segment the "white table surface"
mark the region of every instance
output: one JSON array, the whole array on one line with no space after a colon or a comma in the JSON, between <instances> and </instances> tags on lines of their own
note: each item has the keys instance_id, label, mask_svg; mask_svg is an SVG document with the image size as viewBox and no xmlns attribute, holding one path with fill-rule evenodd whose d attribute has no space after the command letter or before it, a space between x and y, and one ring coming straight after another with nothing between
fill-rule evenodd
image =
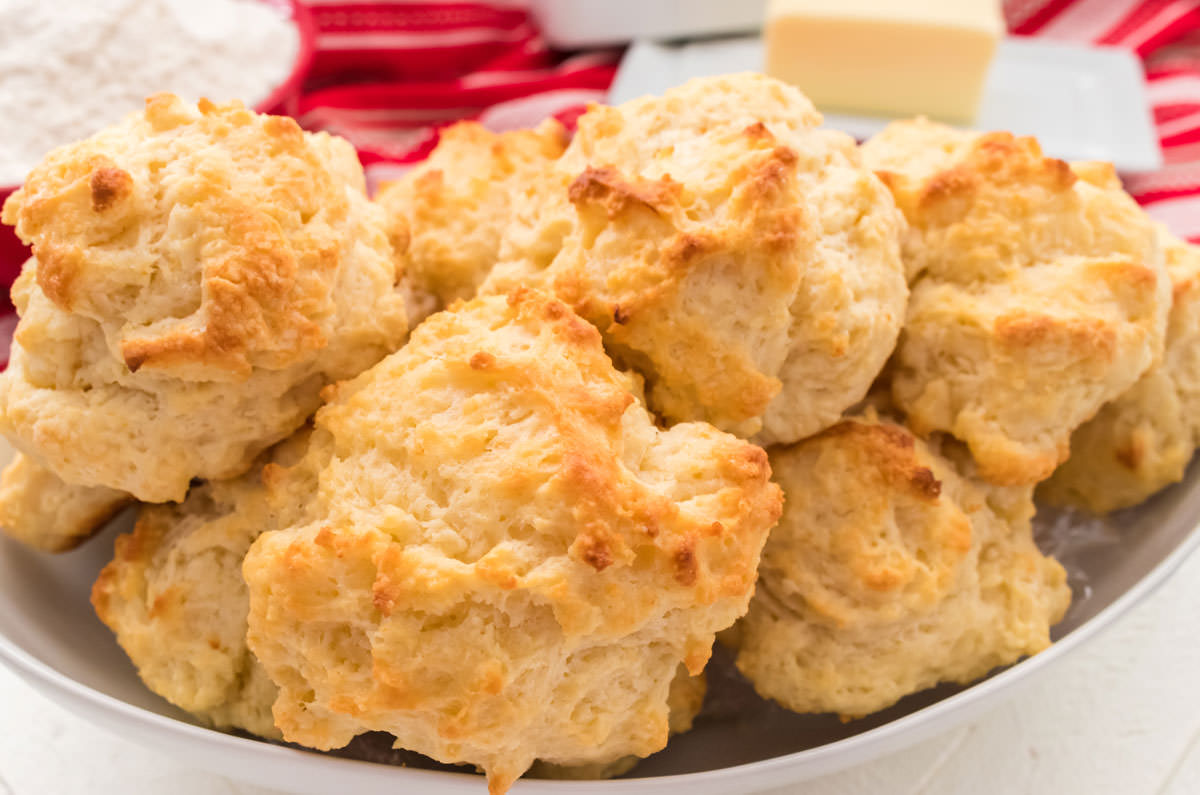
<instances>
[{"instance_id":1,"label":"white table surface","mask_svg":"<svg viewBox=\"0 0 1200 795\"><path fill-rule=\"evenodd\" d=\"M1200 557L1198 553L1163 587L1107 631L980 720L896 754L786 790L811 795L921 795L1043 793L1058 795L1194 795L1200 792ZM188 795L274 795L274 791L240 783L190 767L186 759L175 759L95 728L47 701L5 669L0 669L0 795L68 795L102 793Z\"/></svg>"}]
</instances>

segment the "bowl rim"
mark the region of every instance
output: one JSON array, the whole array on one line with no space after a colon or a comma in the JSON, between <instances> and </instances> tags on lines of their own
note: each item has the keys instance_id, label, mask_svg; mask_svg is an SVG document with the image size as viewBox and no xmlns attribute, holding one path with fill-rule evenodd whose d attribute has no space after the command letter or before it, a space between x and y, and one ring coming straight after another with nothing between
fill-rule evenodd
<instances>
[{"instance_id":1,"label":"bowl rim","mask_svg":"<svg viewBox=\"0 0 1200 795\"><path fill-rule=\"evenodd\" d=\"M724 783L744 789L756 780L763 785L784 780L788 768L804 761L809 769L804 778L831 773L883 754L905 748L937 733L952 714L971 708L978 710L995 703L999 695L1012 692L1011 686L1079 648L1161 587L1200 546L1200 515L1187 518L1194 525L1186 537L1149 572L1097 614L1041 652L959 692L873 729L830 743L766 759L710 770L661 776L601 781L559 781L520 779L516 784L523 790L622 793L676 785L701 784L708 786ZM113 713L135 723L143 730L169 732L205 746L208 751L236 756L272 756L295 765L361 770L367 765L381 775L397 776L396 782L452 784L479 780L473 773L402 767L338 757L237 736L152 712L84 685L47 665L0 632L0 661L29 682L85 702L96 711Z\"/></svg>"}]
</instances>

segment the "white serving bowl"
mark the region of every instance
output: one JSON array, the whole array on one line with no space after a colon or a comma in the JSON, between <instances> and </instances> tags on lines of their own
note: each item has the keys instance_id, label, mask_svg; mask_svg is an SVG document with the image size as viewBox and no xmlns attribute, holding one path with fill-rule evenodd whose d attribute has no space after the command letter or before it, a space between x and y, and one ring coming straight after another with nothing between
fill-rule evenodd
<instances>
[{"instance_id":1,"label":"white serving bowl","mask_svg":"<svg viewBox=\"0 0 1200 795\"><path fill-rule=\"evenodd\" d=\"M912 744L980 714L1091 637L1159 586L1200 543L1200 467L1192 467L1184 481L1135 510L1118 513L1107 528L1078 528L1047 537L1071 572L1076 600L1048 650L968 687L942 687L909 697L890 710L846 725L831 716L799 716L757 699L723 664L710 674L710 698L693 731L673 739L669 748L642 763L626 779L587 782L519 781L513 792L646 793L679 788L691 795L749 791L788 784L842 769ZM186 758L190 764L261 785L303 793L484 793L483 778L471 773L401 767L351 760L272 744L202 728L143 686L129 661L89 607L88 594L96 573L111 555L114 535L129 528L132 516L127 511L97 538L73 552L58 556L42 555L0 536L0 658L39 691L72 712L118 734ZM0 442L0 462L7 462L12 450Z\"/></svg>"}]
</instances>

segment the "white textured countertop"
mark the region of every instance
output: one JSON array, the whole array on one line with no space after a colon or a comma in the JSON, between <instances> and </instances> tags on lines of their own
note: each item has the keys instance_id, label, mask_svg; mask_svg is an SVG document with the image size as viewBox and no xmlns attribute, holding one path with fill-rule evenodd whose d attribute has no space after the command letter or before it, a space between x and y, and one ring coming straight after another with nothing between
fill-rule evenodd
<instances>
[{"instance_id":1,"label":"white textured countertop","mask_svg":"<svg viewBox=\"0 0 1200 795\"><path fill-rule=\"evenodd\" d=\"M1193 795L1200 792L1200 557L1198 553L1164 586L1108 630L980 720L893 755L791 789L809 795L949 795L953 793L1053 793L1057 795ZM6 669L0 670L0 795L68 795L100 793L164 793L168 795L272 795L271 791L193 769L186 759L171 758L95 728L45 700Z\"/></svg>"}]
</instances>

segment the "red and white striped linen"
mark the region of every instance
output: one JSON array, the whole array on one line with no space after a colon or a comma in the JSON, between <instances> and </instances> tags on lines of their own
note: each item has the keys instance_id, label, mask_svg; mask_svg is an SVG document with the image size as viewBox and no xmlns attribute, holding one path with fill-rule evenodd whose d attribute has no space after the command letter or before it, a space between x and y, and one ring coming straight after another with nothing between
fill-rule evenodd
<instances>
[{"instance_id":1,"label":"red and white striped linen","mask_svg":"<svg viewBox=\"0 0 1200 795\"><path fill-rule=\"evenodd\" d=\"M301 102L299 120L306 128L327 130L346 137L358 147L372 189L426 156L436 143L438 129L462 118L475 119L497 131L533 126L550 115L569 123L592 102L603 102L620 56L618 49L561 56L549 50L521 2L360 2L353 0L307 0L318 32L312 75Z\"/></svg>"}]
</instances>

